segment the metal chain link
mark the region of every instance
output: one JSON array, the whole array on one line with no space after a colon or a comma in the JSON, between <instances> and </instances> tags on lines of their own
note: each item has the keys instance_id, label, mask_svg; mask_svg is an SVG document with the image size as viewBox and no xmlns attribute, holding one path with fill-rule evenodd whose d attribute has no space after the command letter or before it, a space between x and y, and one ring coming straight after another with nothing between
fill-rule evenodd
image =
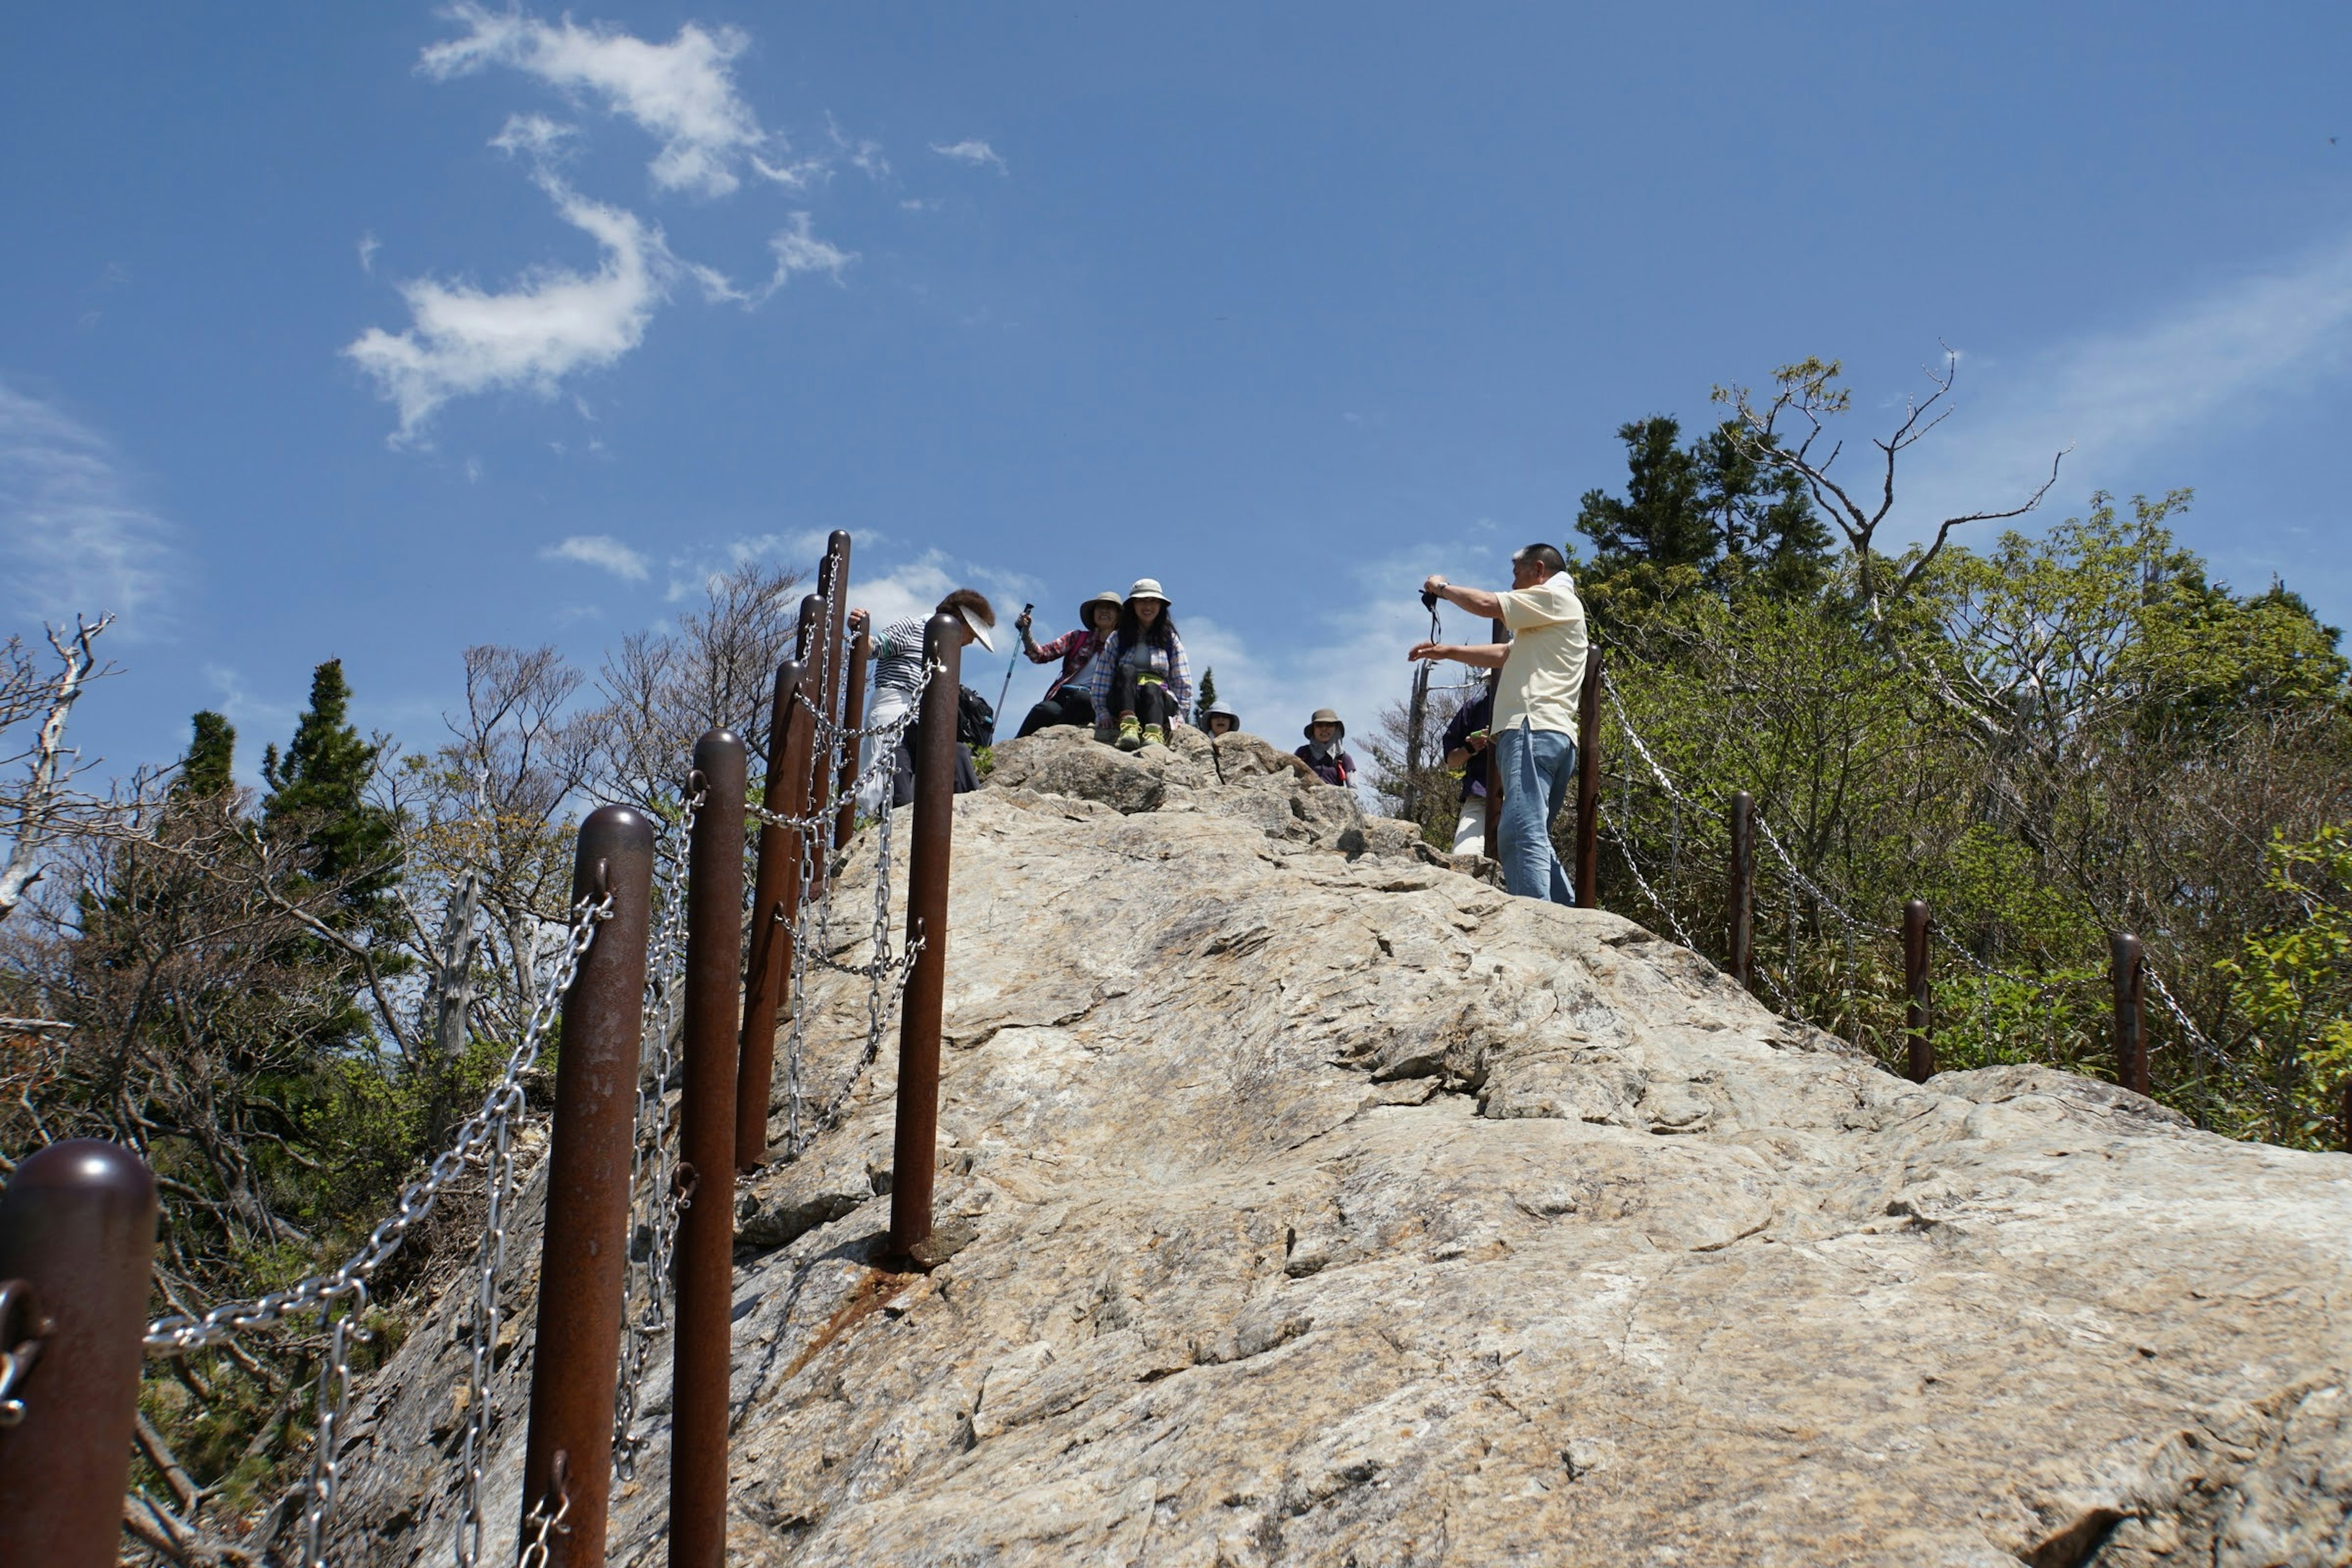
<instances>
[{"instance_id":1,"label":"metal chain link","mask_svg":"<svg viewBox=\"0 0 2352 1568\"><path fill-rule=\"evenodd\" d=\"M2158 995L2197 1056L2217 1062L2245 1086L2270 1101L2274 1109L2296 1108L2291 1096L2279 1090L2235 1058L2202 1031L2184 1007L2176 1000L2154 964L2143 958L2142 969Z\"/></svg>"},{"instance_id":2,"label":"metal chain link","mask_svg":"<svg viewBox=\"0 0 2352 1568\"><path fill-rule=\"evenodd\" d=\"M524 1523L534 1530L533 1537L518 1557L517 1568L549 1568L551 1562L551 1536L569 1533L565 1521L572 1505L572 1495L562 1462L562 1457L559 1452L553 1483L557 1498L557 1506L552 1515L547 1511L544 1498L533 1505Z\"/></svg>"},{"instance_id":3,"label":"metal chain link","mask_svg":"<svg viewBox=\"0 0 2352 1568\"><path fill-rule=\"evenodd\" d=\"M202 1348L235 1332L267 1326L293 1314L358 1292L367 1279L396 1252L406 1234L429 1215L436 1199L465 1173L526 1097L520 1082L540 1055L541 1038L574 980L599 923L610 915L613 900L609 890L584 899L574 909L567 942L499 1080L425 1175L404 1189L394 1213L378 1224L363 1245L338 1268L256 1299L220 1304L199 1317L170 1315L150 1322L142 1344L152 1353L174 1354Z\"/></svg>"},{"instance_id":4,"label":"metal chain link","mask_svg":"<svg viewBox=\"0 0 2352 1568\"><path fill-rule=\"evenodd\" d=\"M351 1346L372 1337L360 1319L368 1303L368 1279L396 1253L409 1231L428 1217L442 1193L478 1163L485 1169L490 1197L478 1255L467 1429L462 1447L467 1512L459 1531L458 1561L470 1566L479 1551L479 1438L486 1426L486 1348L496 1334L497 1279L504 1265L505 1215L513 1176L511 1137L514 1120L528 1100L521 1080L538 1060L546 1030L554 1020L601 923L613 911L613 895L607 890L583 897L574 907L568 934L499 1081L425 1175L404 1189L394 1213L375 1226L367 1241L340 1268L254 1300L221 1304L200 1317L174 1315L151 1321L142 1342L151 1352L178 1355L315 1308L330 1333L317 1393L317 1424L309 1476L302 1487L302 1568L324 1568L321 1542L341 1485L340 1429L348 1409ZM472 1527L471 1551L465 1541L467 1521Z\"/></svg>"},{"instance_id":5,"label":"metal chain link","mask_svg":"<svg viewBox=\"0 0 2352 1568\"><path fill-rule=\"evenodd\" d=\"M634 1479L636 1461L649 1438L635 1430L653 1342L667 1330L679 1205L675 1188L678 1131L667 1098L677 1068L677 1022L683 997L688 885L691 836L709 788L694 773L677 821L665 834L660 849L656 918L649 952L640 1046L631 1191L632 1219L625 1297L636 1299L633 1312L625 1305L623 1356L615 1384L614 1466L621 1480Z\"/></svg>"},{"instance_id":6,"label":"metal chain link","mask_svg":"<svg viewBox=\"0 0 2352 1568\"><path fill-rule=\"evenodd\" d=\"M492 1400L490 1374L501 1310L499 1286L505 1270L509 1216L518 1161L513 1145L513 1114L525 1102L520 1077L539 1053L539 1040L573 983L593 932L593 920L574 927L553 984L541 994L497 1095L485 1107L499 1107L485 1163L488 1201L475 1265L475 1296L467 1324L467 1405L460 1453L462 1507L452 1546L459 1568L474 1568L479 1560L484 1525L481 1495ZM606 919L613 907L613 895L606 890L596 903L593 921Z\"/></svg>"}]
</instances>

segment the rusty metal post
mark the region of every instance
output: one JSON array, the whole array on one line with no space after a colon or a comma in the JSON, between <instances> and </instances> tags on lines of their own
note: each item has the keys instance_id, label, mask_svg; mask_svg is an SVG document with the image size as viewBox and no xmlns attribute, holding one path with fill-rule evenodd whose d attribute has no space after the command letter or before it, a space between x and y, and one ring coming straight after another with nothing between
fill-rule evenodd
<instances>
[{"instance_id":1,"label":"rusty metal post","mask_svg":"<svg viewBox=\"0 0 2352 1568\"><path fill-rule=\"evenodd\" d=\"M600 1568L604 1565L615 1392L621 1332L654 835L651 818L629 806L605 805L590 814L578 833L572 899L609 890L613 910L597 931L562 1007L522 1500L521 1549L541 1538L541 1520L562 1518L545 1532L548 1568Z\"/></svg>"},{"instance_id":2,"label":"rusty metal post","mask_svg":"<svg viewBox=\"0 0 2352 1568\"><path fill-rule=\"evenodd\" d=\"M1747 791L1738 791L1731 798L1729 816L1730 838L1729 930L1728 972L1738 984L1752 990L1751 976L1754 891L1753 885L1754 858L1753 796Z\"/></svg>"},{"instance_id":3,"label":"rusty metal post","mask_svg":"<svg viewBox=\"0 0 2352 1568\"><path fill-rule=\"evenodd\" d=\"M840 719L840 686L846 661L843 643L846 608L849 534L836 530L829 537L827 552L819 571L819 602L832 605L813 632L804 661L811 671L810 700L830 724ZM823 741L813 740L807 816L814 816L831 811L837 768L834 749L840 743L838 731L828 730ZM814 833L808 898L820 898L830 877L826 834Z\"/></svg>"},{"instance_id":4,"label":"rusty metal post","mask_svg":"<svg viewBox=\"0 0 2352 1568\"><path fill-rule=\"evenodd\" d=\"M735 1164L740 1171L757 1168L766 1158L768 1118L772 1096L776 1011L789 983L791 941L779 921L789 921L797 909L800 833L763 822L759 837L740 1037L740 1064L734 1100L736 1124ZM814 719L793 697L803 685L805 667L797 658L778 668L773 689L768 766L762 802L770 811L788 816L803 815Z\"/></svg>"},{"instance_id":5,"label":"rusty metal post","mask_svg":"<svg viewBox=\"0 0 2352 1568\"><path fill-rule=\"evenodd\" d=\"M730 730L713 729L698 741L693 763L707 795L695 823L689 853L683 1038L684 1072L678 1182L681 1207L676 1258L677 1321L673 1335L674 1404L668 1561L673 1568L721 1568L725 1559L728 1474L737 1068L737 966L741 940L742 874L747 757L741 739Z\"/></svg>"},{"instance_id":6,"label":"rusty metal post","mask_svg":"<svg viewBox=\"0 0 2352 1568\"><path fill-rule=\"evenodd\" d=\"M142 1160L117 1143L72 1139L33 1153L17 1166L0 1202L0 1380L9 1384L0 1395L0 1563L56 1568L110 1568L116 1562L132 1444L157 1215L155 1180Z\"/></svg>"},{"instance_id":7,"label":"rusty metal post","mask_svg":"<svg viewBox=\"0 0 2352 1568\"><path fill-rule=\"evenodd\" d=\"M936 1150L939 1069L945 973L962 620L951 612L933 616L926 628L925 652L930 678L920 697L911 848L908 863L907 942L922 943L909 968L903 994L889 1245L891 1255L929 1268Z\"/></svg>"},{"instance_id":8,"label":"rusty metal post","mask_svg":"<svg viewBox=\"0 0 2352 1568\"><path fill-rule=\"evenodd\" d=\"M1906 995L1906 1023L1908 1045L1908 1070L1912 1081L1924 1083L1936 1073L1932 1030L1932 999L1929 963L1929 910L1925 900L1914 899L1905 906L1903 932Z\"/></svg>"},{"instance_id":9,"label":"rusty metal post","mask_svg":"<svg viewBox=\"0 0 2352 1568\"><path fill-rule=\"evenodd\" d=\"M860 742L856 734L865 722L866 678L871 657L871 634L860 631L850 647L845 681L843 725L849 737L840 769L837 787L840 802L834 837L834 847L845 849L855 833Z\"/></svg>"},{"instance_id":10,"label":"rusty metal post","mask_svg":"<svg viewBox=\"0 0 2352 1568\"><path fill-rule=\"evenodd\" d=\"M2145 966L2142 942L2135 934L2120 932L2111 936L2111 978L2114 999L2114 1020L2117 1063L2117 1082L2124 1088L2146 1096L2150 1093L2148 1050L2145 1026Z\"/></svg>"},{"instance_id":11,"label":"rusty metal post","mask_svg":"<svg viewBox=\"0 0 2352 1568\"><path fill-rule=\"evenodd\" d=\"M1578 810L1575 844L1574 893L1577 908L1598 909L1598 821L1600 806L1601 762L1599 705L1603 657L1597 647L1589 647L1580 698L1578 726Z\"/></svg>"},{"instance_id":12,"label":"rusty metal post","mask_svg":"<svg viewBox=\"0 0 2352 1568\"><path fill-rule=\"evenodd\" d=\"M1488 861L1498 861L1499 831L1503 783L1490 706L1489 740L1485 753L1486 785L1486 802L1482 852ZM1510 640L1510 631L1499 618L1490 621L1491 641L1503 644ZM1499 691L1501 673L1497 668L1488 676L1487 689L1490 704Z\"/></svg>"}]
</instances>

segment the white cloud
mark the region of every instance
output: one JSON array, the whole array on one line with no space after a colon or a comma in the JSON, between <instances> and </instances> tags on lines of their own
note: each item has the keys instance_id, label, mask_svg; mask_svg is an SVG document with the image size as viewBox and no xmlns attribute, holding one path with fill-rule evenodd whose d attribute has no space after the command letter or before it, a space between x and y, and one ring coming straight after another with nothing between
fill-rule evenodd
<instances>
[{"instance_id":1,"label":"white cloud","mask_svg":"<svg viewBox=\"0 0 2352 1568\"><path fill-rule=\"evenodd\" d=\"M6 558L10 608L17 615L68 620L77 613L115 612L125 618L125 632L135 632L142 616L152 630L173 579L173 527L140 501L120 455L104 437L55 406L0 382L0 552Z\"/></svg>"},{"instance_id":2,"label":"white cloud","mask_svg":"<svg viewBox=\"0 0 2352 1568\"><path fill-rule=\"evenodd\" d=\"M510 115L497 136L488 144L506 153L525 154L543 164L563 154L568 143L580 135L578 128L535 113Z\"/></svg>"},{"instance_id":3,"label":"white cloud","mask_svg":"<svg viewBox=\"0 0 2352 1568\"><path fill-rule=\"evenodd\" d=\"M886 179L891 174L891 166L879 142L869 139L853 139L846 134L828 110L825 118L828 134L835 149L846 156L851 165L876 181Z\"/></svg>"},{"instance_id":4,"label":"white cloud","mask_svg":"<svg viewBox=\"0 0 2352 1568\"><path fill-rule=\"evenodd\" d=\"M845 251L812 235L812 216L806 210L792 213L790 226L772 235L769 242L777 264L769 286L769 293L784 286L795 273L825 272L838 284L842 270L857 259L856 253Z\"/></svg>"},{"instance_id":5,"label":"white cloud","mask_svg":"<svg viewBox=\"0 0 2352 1568\"><path fill-rule=\"evenodd\" d=\"M2185 446L2213 428L2238 423L2352 366L2352 235L2274 267L2176 303L2133 329L2079 338L2011 364L1973 358L1962 364L1962 410L1917 450L1918 463L1901 489L1914 534L1950 513L2014 504L2047 474L2052 454L2072 444L2065 468L2068 492L2095 488L2158 490L2185 476L2147 472L2147 459Z\"/></svg>"},{"instance_id":6,"label":"white cloud","mask_svg":"<svg viewBox=\"0 0 2352 1568\"><path fill-rule=\"evenodd\" d=\"M542 559L568 561L598 568L625 580L641 582L648 577L649 563L647 556L608 535L572 536L540 552Z\"/></svg>"},{"instance_id":7,"label":"white cloud","mask_svg":"<svg viewBox=\"0 0 2352 1568\"><path fill-rule=\"evenodd\" d=\"M517 68L566 93L589 95L634 121L662 143L649 168L657 185L716 196L738 188L737 162L749 162L766 176L796 184L798 174L761 163L762 153L782 150L782 142L763 131L735 89L730 64L750 40L732 26L710 30L688 22L668 44L652 43L602 24L576 25L568 16L548 24L519 9L498 14L463 0L445 14L470 29L465 36L429 47L423 52L418 69L437 80L473 73L493 64Z\"/></svg>"},{"instance_id":8,"label":"white cloud","mask_svg":"<svg viewBox=\"0 0 2352 1568\"><path fill-rule=\"evenodd\" d=\"M679 268L660 231L626 211L583 198L550 174L538 176L563 220L591 236L604 250L603 263L593 275L545 266L527 272L509 291L492 293L468 283L417 279L399 286L413 315L412 327L396 334L372 327L343 351L398 408L401 422L394 444L416 441L435 411L455 397L499 390L527 390L552 397L565 375L611 364L639 343L655 308L664 300Z\"/></svg>"},{"instance_id":9,"label":"white cloud","mask_svg":"<svg viewBox=\"0 0 2352 1568\"><path fill-rule=\"evenodd\" d=\"M931 143L931 151L944 157L976 167L993 166L1000 174L1009 174L1009 170L1004 161L987 142L976 139L967 139L952 144Z\"/></svg>"},{"instance_id":10,"label":"white cloud","mask_svg":"<svg viewBox=\"0 0 2352 1568\"><path fill-rule=\"evenodd\" d=\"M381 247L381 243L372 231L363 233L356 244L356 250L363 273L373 276L373 264L375 256Z\"/></svg>"}]
</instances>

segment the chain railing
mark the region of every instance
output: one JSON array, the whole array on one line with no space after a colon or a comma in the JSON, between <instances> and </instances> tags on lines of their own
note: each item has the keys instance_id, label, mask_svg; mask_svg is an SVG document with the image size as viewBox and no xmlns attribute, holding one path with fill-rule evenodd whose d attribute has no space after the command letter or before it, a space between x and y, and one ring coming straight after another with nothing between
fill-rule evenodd
<instances>
[{"instance_id":1,"label":"chain railing","mask_svg":"<svg viewBox=\"0 0 2352 1568\"><path fill-rule=\"evenodd\" d=\"M470 1566L479 1558L481 1441L488 1417L488 1368L499 1315L499 1282L505 1268L507 1229L515 1171L514 1125L528 1099L524 1080L539 1061L544 1039L614 900L608 889L585 897L572 909L570 925L499 1080L423 1176L409 1184L360 1248L339 1267L252 1300L220 1304L199 1315L171 1315L149 1323L142 1342L151 1354L181 1355L315 1309L329 1336L316 1395L317 1422L308 1478L300 1484L302 1568L321 1568L323 1536L341 1487L339 1429L347 1412L352 1346L369 1337L362 1318L368 1303L368 1282L398 1251L410 1232L428 1217L445 1191L479 1171L488 1201L473 1270L474 1295L467 1324L467 1408L458 1462L465 1504L457 1561Z\"/></svg>"},{"instance_id":2,"label":"chain railing","mask_svg":"<svg viewBox=\"0 0 2352 1568\"><path fill-rule=\"evenodd\" d=\"M824 630L777 710L797 726L787 812L746 804L741 742L724 730L704 735L676 814L657 843L648 814L607 805L582 824L569 915L546 955L524 1024L479 1106L341 1265L252 1298L140 1322L148 1259L127 1254L122 1355L178 1356L218 1347L245 1362L238 1338L316 1313L320 1335L309 1468L258 1526L271 1539L290 1524L301 1568L324 1568L338 1505L351 1488L352 1355L371 1336L372 1286L405 1242L459 1183L481 1182L483 1216L453 1302L462 1405L447 1494L450 1554L458 1568L479 1568L491 1535L485 1515L519 1183L541 1144L523 1135L530 1080L562 1016L564 1042L544 1163L549 1205L541 1241L539 1339L530 1353L531 1405L516 1547L520 1562L547 1568L603 1538L613 1479L630 1479L656 1431L643 1419L646 1384L667 1340L673 1373L673 1527L723 1531L730 1151L737 1148L730 1096L711 1097L715 1064L734 1079L740 944L734 891L712 889L706 877L741 874L743 817L791 832L799 863L784 868L772 927L784 970L786 1161L840 1123L875 1064L891 1016L902 1018L898 1167L929 1169L934 1142L961 623L932 617L919 685L901 710L868 724L844 676L866 661L840 642L848 542L839 534L829 550L825 595L802 610ZM922 725L911 827L887 805L871 819L871 912L847 930L835 905L860 794L895 775L902 745ZM69 1412L24 1392L46 1334L28 1288L5 1280L0 1299L0 1425L61 1419ZM821 997L852 1006L863 990L863 1036L844 1079L818 1097L804 1085ZM934 1258L929 1184L910 1181L892 1199L891 1255L927 1268ZM152 1215L155 1186L143 1163L107 1145L116 1162L135 1170ZM687 1459L688 1433L715 1431L717 1450ZM907 888L906 931L892 931L894 882ZM689 1468L702 1477L693 1503L677 1489ZM634 1098L615 1102L613 1083L633 1083Z\"/></svg>"},{"instance_id":3,"label":"chain railing","mask_svg":"<svg viewBox=\"0 0 2352 1568\"><path fill-rule=\"evenodd\" d=\"M698 786L687 795L657 845L653 936L649 943L633 1156L631 1220L623 1358L616 1386L614 1438L614 1469L625 1481L634 1478L637 1459L649 1439L635 1427L654 1343L668 1328L679 1196L676 1190L677 1123L669 1105L677 1069L677 1033L684 984L688 842L709 791Z\"/></svg>"},{"instance_id":4,"label":"chain railing","mask_svg":"<svg viewBox=\"0 0 2352 1568\"><path fill-rule=\"evenodd\" d=\"M1821 917L1843 930L1848 952L1844 969L1850 987L1855 968L1851 951L1855 938L1903 940L1901 928L1861 917L1798 862L1780 834L1760 809L1752 811L1752 821L1780 875L1790 926L1781 964L1754 957L1752 973L1780 1011L1801 1017L1795 969L1797 900L1801 897ZM2142 961L2142 972L2190 1056L2201 1081L2207 1073L2217 1073L2282 1113L2297 1110L2294 1100L2215 1041L2172 993L2154 965ZM1673 814L1672 872L1680 872L1684 816L1704 816L1704 809L1663 765L1650 743L1635 725L1614 682L1604 674L1601 684L1623 740L1667 803ZM1601 832L1617 849L1642 899L1664 919L1675 939L1688 948L1701 950L1674 901L1671 885L1663 892L1646 872L1629 822L1610 820L1630 815L1622 799L1613 813L1602 810ZM1930 940L1964 964L1979 980L2039 988L2048 982L1988 963L1932 920L1927 927Z\"/></svg>"},{"instance_id":5,"label":"chain railing","mask_svg":"<svg viewBox=\"0 0 2352 1568\"><path fill-rule=\"evenodd\" d=\"M872 958L864 964L843 963L830 941L836 875L818 875L838 801L821 801L814 809L795 816L752 804L746 809L759 823L794 831L800 848L790 921L780 905L775 919L793 955L783 1008L785 1023L786 1133L782 1154L788 1160L799 1157L811 1139L836 1125L851 1097L878 1055L887 1015L902 992L920 945L919 939L894 955L888 924L896 814L886 803L875 818L876 861L870 934ZM809 1112L805 1059L811 1004L807 984L811 972L820 969L866 981L867 1027L860 1056L850 1075L814 1115ZM919 688L906 709L877 723L853 727L835 724L801 690L793 696L832 742L816 748L815 776L832 777L871 740L871 752L848 773L841 792L854 797L877 780L894 777L898 743L919 719L921 695L941 673L937 665L927 665Z\"/></svg>"}]
</instances>

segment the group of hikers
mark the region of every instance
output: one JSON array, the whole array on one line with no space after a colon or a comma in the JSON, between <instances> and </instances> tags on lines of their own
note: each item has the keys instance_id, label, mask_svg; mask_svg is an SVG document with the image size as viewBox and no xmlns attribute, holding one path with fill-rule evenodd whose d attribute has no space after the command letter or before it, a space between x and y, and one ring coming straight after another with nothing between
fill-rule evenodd
<instances>
[{"instance_id":1,"label":"group of hikers","mask_svg":"<svg viewBox=\"0 0 2352 1568\"><path fill-rule=\"evenodd\" d=\"M1511 640L1476 646L1420 641L1407 654L1411 660L1448 660L1498 672L1488 690L1455 712L1441 742L1446 768L1465 780L1454 841L1457 852L1482 847L1489 807L1484 760L1490 746L1501 793L1496 848L1507 890L1517 895L1573 905L1573 886L1551 843L1549 826L1564 804L1576 773L1576 717L1589 643L1583 611L1559 549L1538 542L1511 556L1511 587L1497 591L1462 587L1433 574L1421 586L1425 603L1445 602L1508 628ZM1060 664L1043 699L1029 710L1017 733L1025 737L1055 725L1091 729L1096 740L1131 752L1166 743L1193 702L1192 677L1168 596L1155 578L1140 578L1123 595L1107 590L1082 603L1077 627L1040 645L1026 610L1014 622L1022 650L1033 664ZM884 727L906 714L921 689L926 619L914 617L876 629L862 608L849 615L854 631L871 631L875 690L866 722ZM1346 787L1357 781L1358 764L1343 746L1346 727L1335 710L1314 711L1294 754L1304 768L1327 784ZM996 613L984 595L958 587L935 607L961 620L963 643L995 651ZM1198 713L1199 726L1213 739L1240 730L1239 715L1221 700ZM913 746L902 740L892 798L898 805L911 798ZM971 787L968 755L960 762L958 788ZM880 804L879 780L868 807Z\"/></svg>"}]
</instances>

